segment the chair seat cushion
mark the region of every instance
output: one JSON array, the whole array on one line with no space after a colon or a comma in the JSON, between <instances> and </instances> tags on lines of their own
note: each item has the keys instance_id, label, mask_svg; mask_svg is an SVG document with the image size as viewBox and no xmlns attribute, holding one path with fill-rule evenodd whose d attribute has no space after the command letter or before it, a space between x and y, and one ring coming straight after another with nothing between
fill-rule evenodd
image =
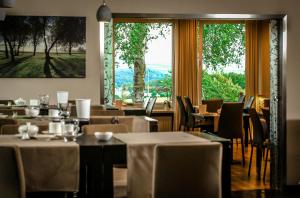
<instances>
[{"instance_id":1,"label":"chair seat cushion","mask_svg":"<svg viewBox=\"0 0 300 198\"><path fill-rule=\"evenodd\" d=\"M113 174L114 192L114 198L123 198L127 197L127 169L125 168L113 168Z\"/></svg>"}]
</instances>

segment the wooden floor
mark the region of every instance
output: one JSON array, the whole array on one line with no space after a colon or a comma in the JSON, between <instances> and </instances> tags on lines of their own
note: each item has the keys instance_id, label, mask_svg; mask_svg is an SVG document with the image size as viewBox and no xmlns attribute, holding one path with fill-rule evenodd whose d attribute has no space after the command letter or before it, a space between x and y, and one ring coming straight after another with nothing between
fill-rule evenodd
<instances>
[{"instance_id":1,"label":"wooden floor","mask_svg":"<svg viewBox=\"0 0 300 198\"><path fill-rule=\"evenodd\" d=\"M242 164L234 164L231 166L232 184L231 190L234 191L241 191L261 189L270 189L270 163L268 160L266 176L265 182L263 182L263 171L265 163L265 161L262 161L261 174L261 180L257 180L256 167L256 150L254 150L253 154L250 179L248 176L248 171L250 156L251 147L249 143L248 149L246 146L245 153L245 165L243 168ZM234 143L233 150L233 160L241 160L242 158L241 146L239 143L238 146Z\"/></svg>"}]
</instances>

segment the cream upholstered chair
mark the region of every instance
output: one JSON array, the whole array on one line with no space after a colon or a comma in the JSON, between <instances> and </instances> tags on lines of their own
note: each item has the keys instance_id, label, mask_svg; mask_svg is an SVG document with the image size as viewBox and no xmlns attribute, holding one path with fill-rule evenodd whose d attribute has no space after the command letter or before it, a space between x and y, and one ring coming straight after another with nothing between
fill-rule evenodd
<instances>
[{"instance_id":1,"label":"cream upholstered chair","mask_svg":"<svg viewBox=\"0 0 300 198\"><path fill-rule=\"evenodd\" d=\"M3 125L1 128L0 132L1 132L0 134L3 135L7 135L16 134L20 133L18 131L18 129L20 125L16 124L6 124L8 125ZM48 130L48 125L37 125L39 128L39 132L40 134L43 130L44 131Z\"/></svg>"},{"instance_id":2,"label":"cream upholstered chair","mask_svg":"<svg viewBox=\"0 0 300 198\"><path fill-rule=\"evenodd\" d=\"M201 197L214 198L221 197L221 174L222 152L222 145L219 143L203 143L197 144L192 143L188 144L165 144L156 146L154 152L153 186L152 197L155 198L164 198L168 197L175 198L181 198L185 197L192 198Z\"/></svg>"},{"instance_id":3,"label":"cream upholstered chair","mask_svg":"<svg viewBox=\"0 0 300 198\"><path fill-rule=\"evenodd\" d=\"M113 173L114 193L114 197L117 198L127 197L127 170L126 165L121 165L117 166L117 164L113 169ZM93 124L91 125L86 125L82 126L82 131L87 134L92 134L96 131L104 132L106 131L110 131L114 133L127 133L128 129L127 125L123 124Z\"/></svg>"},{"instance_id":4,"label":"cream upholstered chair","mask_svg":"<svg viewBox=\"0 0 300 198\"><path fill-rule=\"evenodd\" d=\"M6 118L2 118L1 120L0 118L0 131L1 133L1 129L3 125L12 125L17 124L17 121L13 119Z\"/></svg>"},{"instance_id":5,"label":"cream upholstered chair","mask_svg":"<svg viewBox=\"0 0 300 198\"><path fill-rule=\"evenodd\" d=\"M93 133L97 131L101 132L110 131L114 133L127 133L128 131L128 127L124 124L93 124L91 125L86 125L82 126L82 131L87 134L95 134Z\"/></svg>"},{"instance_id":6,"label":"cream upholstered chair","mask_svg":"<svg viewBox=\"0 0 300 198\"><path fill-rule=\"evenodd\" d=\"M91 109L91 116L124 116L125 114L126 113L122 110L99 110Z\"/></svg>"},{"instance_id":7,"label":"cream upholstered chair","mask_svg":"<svg viewBox=\"0 0 300 198\"><path fill-rule=\"evenodd\" d=\"M17 147L11 146L0 146L0 161L1 159L0 168L0 193L1 197L10 198L25 198L26 194L25 193L25 183L23 167L19 149Z\"/></svg>"}]
</instances>

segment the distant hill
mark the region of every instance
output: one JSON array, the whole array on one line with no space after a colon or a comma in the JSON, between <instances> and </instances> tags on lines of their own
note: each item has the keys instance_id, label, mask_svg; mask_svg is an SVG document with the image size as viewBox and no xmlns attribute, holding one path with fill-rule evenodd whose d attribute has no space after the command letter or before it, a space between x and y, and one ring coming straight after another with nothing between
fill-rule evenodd
<instances>
[{"instance_id":1,"label":"distant hill","mask_svg":"<svg viewBox=\"0 0 300 198\"><path fill-rule=\"evenodd\" d=\"M115 81L116 87L119 87L123 85L124 84L133 84L133 69L125 68L117 68L115 71L115 77L116 83ZM155 80L159 80L164 78L166 73L165 70L159 70L149 69L149 81ZM148 73L147 71L145 78L145 82L147 83L148 79Z\"/></svg>"}]
</instances>

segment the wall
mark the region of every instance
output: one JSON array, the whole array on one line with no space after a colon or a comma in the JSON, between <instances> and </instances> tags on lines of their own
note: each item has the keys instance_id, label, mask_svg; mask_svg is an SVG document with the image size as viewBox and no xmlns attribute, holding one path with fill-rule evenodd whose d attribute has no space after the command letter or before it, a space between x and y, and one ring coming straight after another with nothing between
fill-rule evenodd
<instances>
[{"instance_id":1,"label":"wall","mask_svg":"<svg viewBox=\"0 0 300 198\"><path fill-rule=\"evenodd\" d=\"M297 90L300 83L299 73L300 69L299 65L300 61L299 51L300 41L299 37L300 33L300 21L299 23L300 14L299 10L300 5L300 1L294 0L192 0L150 0L107 0L107 3L111 8L113 12L136 13L162 13L203 14L207 13L232 14L288 14L288 37L287 50L288 52L286 73L287 77L287 114L288 118L300 118L300 92ZM99 61L98 28L98 24L95 19L95 14L98 6L103 0L17 0L16 7L7 11L11 14L30 15L55 15L78 16L87 16L87 79L0 79L0 98L15 98L19 96L27 98L34 97L40 93L48 92L53 95L57 89L62 89L69 90L72 98L81 97L90 97L93 101L97 103L100 97Z\"/></svg>"}]
</instances>

